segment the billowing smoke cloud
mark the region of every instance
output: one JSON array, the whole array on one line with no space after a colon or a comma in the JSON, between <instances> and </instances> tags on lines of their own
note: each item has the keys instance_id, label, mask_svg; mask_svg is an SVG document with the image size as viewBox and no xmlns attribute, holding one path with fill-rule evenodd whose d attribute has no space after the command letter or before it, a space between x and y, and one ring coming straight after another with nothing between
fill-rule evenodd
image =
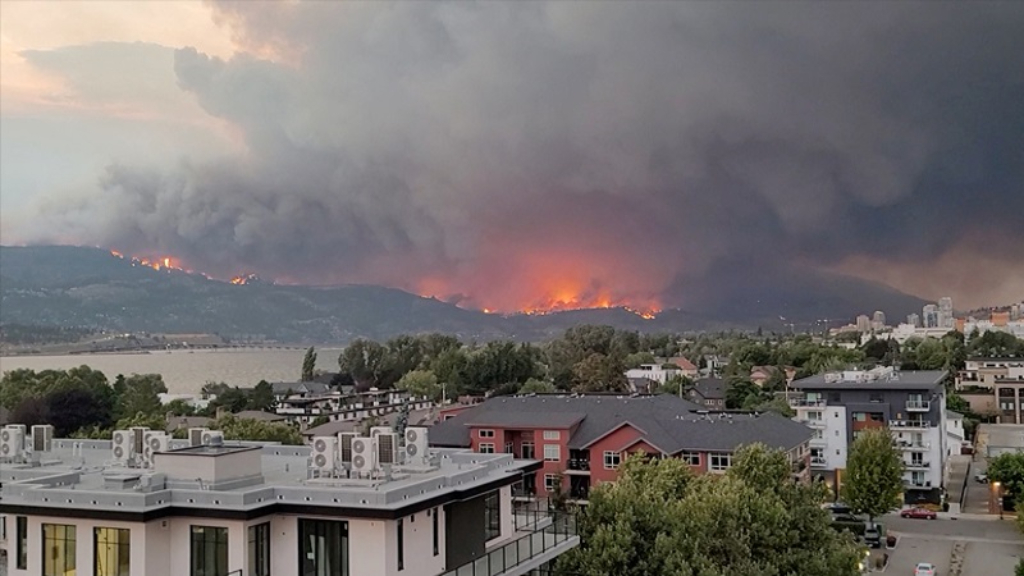
<instances>
[{"instance_id":1,"label":"billowing smoke cloud","mask_svg":"<svg viewBox=\"0 0 1024 576\"><path fill-rule=\"evenodd\" d=\"M966 243L982 244L989 260L1019 267L1024 238L1024 3L628 3L240 2L216 5L218 17L254 55L223 61L185 48L174 55L178 82L208 113L231 123L244 133L246 154L219 162L184 161L162 170L115 164L102 178L100 190L67 205L59 218L86 242L133 252L174 254L196 269L230 274L247 270L290 281L383 283L504 310L541 306L553 299L693 305L703 280L756 282L757 272L796 264L828 268L855 256L893 265L933 260Z\"/></svg>"}]
</instances>

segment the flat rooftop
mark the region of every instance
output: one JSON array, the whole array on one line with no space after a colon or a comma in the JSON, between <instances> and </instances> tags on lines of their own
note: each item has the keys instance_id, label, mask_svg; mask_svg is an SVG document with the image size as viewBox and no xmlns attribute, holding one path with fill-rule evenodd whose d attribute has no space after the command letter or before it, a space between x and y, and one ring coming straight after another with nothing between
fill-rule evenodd
<instances>
[{"instance_id":1,"label":"flat rooftop","mask_svg":"<svg viewBox=\"0 0 1024 576\"><path fill-rule=\"evenodd\" d=\"M428 463L420 466L395 465L387 474L375 479L347 478L344 471L333 477L319 477L310 469L310 447L226 441L223 446L188 447L186 440L172 440L171 451L155 455L157 469L120 467L112 461L111 441L54 439L51 452L42 454L37 465L5 463L0 467L0 511L82 517L100 517L139 521L174 515L200 515L244 519L279 512L390 519L518 482L524 471L537 469L539 462L513 459L512 454L480 454L461 449L430 449ZM227 482L203 483L186 463L190 457L200 465L233 467L235 462L251 463L253 470L232 470ZM161 465L161 458L174 459L172 466Z\"/></svg>"},{"instance_id":2,"label":"flat rooftop","mask_svg":"<svg viewBox=\"0 0 1024 576\"><path fill-rule=\"evenodd\" d=\"M855 390L859 389L872 390L929 390L941 385L947 372L941 370L933 371L901 371L897 370L872 377L871 371L854 371L832 372L820 374L794 381L790 387L796 389L837 390Z\"/></svg>"}]
</instances>

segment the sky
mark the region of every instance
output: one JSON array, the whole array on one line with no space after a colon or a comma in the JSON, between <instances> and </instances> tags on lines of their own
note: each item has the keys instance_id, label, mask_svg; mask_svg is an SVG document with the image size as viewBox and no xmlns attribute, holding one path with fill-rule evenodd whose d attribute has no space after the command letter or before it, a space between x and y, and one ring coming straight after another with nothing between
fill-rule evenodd
<instances>
[{"instance_id":1,"label":"sky","mask_svg":"<svg viewBox=\"0 0 1024 576\"><path fill-rule=\"evenodd\" d=\"M835 272L881 282L926 299L953 296L959 309L1024 299L1024 18L1024 3L548 2L37 2L4 0L0 10L0 243L58 243L97 246L148 257L168 255L216 277L253 273L285 283L379 283L472 306L508 311L580 305L697 306L725 284L747 286L753 295L768 277L796 285L807 271Z\"/></svg>"}]
</instances>

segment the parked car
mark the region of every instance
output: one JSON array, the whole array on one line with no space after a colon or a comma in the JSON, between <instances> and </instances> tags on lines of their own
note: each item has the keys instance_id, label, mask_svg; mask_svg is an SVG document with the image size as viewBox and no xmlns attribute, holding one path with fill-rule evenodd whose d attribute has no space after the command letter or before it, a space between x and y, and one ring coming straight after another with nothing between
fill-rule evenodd
<instances>
[{"instance_id":1,"label":"parked car","mask_svg":"<svg viewBox=\"0 0 1024 576\"><path fill-rule=\"evenodd\" d=\"M974 476L976 482L981 483L988 483L989 481L987 474L988 473L979 473Z\"/></svg>"},{"instance_id":2,"label":"parked car","mask_svg":"<svg viewBox=\"0 0 1024 576\"><path fill-rule=\"evenodd\" d=\"M881 531L879 525L871 525L873 526L866 527L864 531L863 537L865 544L872 548L881 548L883 540Z\"/></svg>"},{"instance_id":3,"label":"parked car","mask_svg":"<svg viewBox=\"0 0 1024 576\"><path fill-rule=\"evenodd\" d=\"M905 509L900 512L900 517L905 518L922 519L933 520L937 519L937 513L929 509L918 507Z\"/></svg>"},{"instance_id":4,"label":"parked car","mask_svg":"<svg viewBox=\"0 0 1024 576\"><path fill-rule=\"evenodd\" d=\"M934 565L927 563L918 563L916 567L915 566L914 576L936 576L936 571Z\"/></svg>"}]
</instances>

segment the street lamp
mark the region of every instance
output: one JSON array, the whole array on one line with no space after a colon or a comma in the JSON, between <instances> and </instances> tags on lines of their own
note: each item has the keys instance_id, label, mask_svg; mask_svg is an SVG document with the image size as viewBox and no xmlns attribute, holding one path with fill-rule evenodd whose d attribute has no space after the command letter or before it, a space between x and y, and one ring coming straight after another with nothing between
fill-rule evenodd
<instances>
[{"instance_id":1,"label":"street lamp","mask_svg":"<svg viewBox=\"0 0 1024 576\"><path fill-rule=\"evenodd\" d=\"M1003 520L1003 510L1001 494L1001 484L998 480L992 483L992 497L998 507L999 515L1000 519Z\"/></svg>"}]
</instances>

